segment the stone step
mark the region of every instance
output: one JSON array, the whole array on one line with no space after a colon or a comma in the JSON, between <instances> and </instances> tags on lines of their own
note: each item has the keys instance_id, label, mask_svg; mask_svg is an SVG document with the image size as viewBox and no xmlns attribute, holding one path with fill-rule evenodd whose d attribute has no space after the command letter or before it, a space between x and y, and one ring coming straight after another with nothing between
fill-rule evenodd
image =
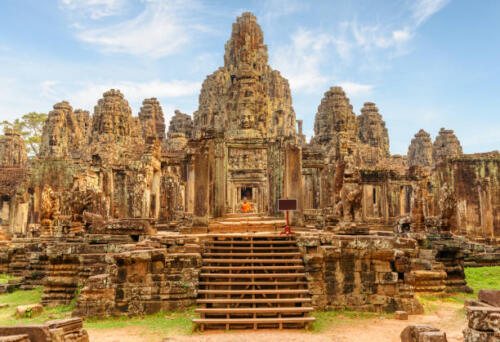
<instances>
[{"instance_id":1,"label":"stone step","mask_svg":"<svg viewBox=\"0 0 500 342\"><path fill-rule=\"evenodd\" d=\"M277 278L301 278L305 277L305 273L276 273L268 274L270 273L244 274L218 273L201 273L199 278L257 278L264 278L268 279Z\"/></svg>"},{"instance_id":2,"label":"stone step","mask_svg":"<svg viewBox=\"0 0 500 342\"><path fill-rule=\"evenodd\" d=\"M245 286L249 285L258 286L298 286L307 285L307 282L303 281L264 281L250 281L252 282L244 281L201 281L198 285L209 286Z\"/></svg>"},{"instance_id":3,"label":"stone step","mask_svg":"<svg viewBox=\"0 0 500 342\"><path fill-rule=\"evenodd\" d=\"M266 307L264 308L198 308L194 311L198 313L213 314L238 314L253 313L260 314L295 313L301 313L310 312L314 311L313 307Z\"/></svg>"},{"instance_id":4,"label":"stone step","mask_svg":"<svg viewBox=\"0 0 500 342\"><path fill-rule=\"evenodd\" d=\"M209 249L212 250L222 250L237 251L260 250L264 250L269 251L270 247L266 246L265 247L249 246L238 247L224 246L210 246ZM294 246L276 246L272 247L272 251L293 250L298 250L298 247Z\"/></svg>"},{"instance_id":5,"label":"stone step","mask_svg":"<svg viewBox=\"0 0 500 342\"><path fill-rule=\"evenodd\" d=\"M218 270L233 271L238 271L249 270L247 271L264 270L272 271L281 270L304 270L304 266L300 265L301 266L203 266L201 269L202 273L204 271L214 271Z\"/></svg>"},{"instance_id":6,"label":"stone step","mask_svg":"<svg viewBox=\"0 0 500 342\"><path fill-rule=\"evenodd\" d=\"M268 294L279 295L284 294L282 295L297 294L307 294L310 292L305 289L265 289L263 290L199 290L198 293L201 294L211 294L216 295L214 294L231 295L255 295Z\"/></svg>"},{"instance_id":7,"label":"stone step","mask_svg":"<svg viewBox=\"0 0 500 342\"><path fill-rule=\"evenodd\" d=\"M312 302L311 298L303 298L300 297L296 298L260 298L256 299L240 298L216 298L198 299L195 301L199 304L288 304L292 303L296 304L301 303L310 303Z\"/></svg>"},{"instance_id":8,"label":"stone step","mask_svg":"<svg viewBox=\"0 0 500 342\"><path fill-rule=\"evenodd\" d=\"M232 257L256 257L260 256L267 257L296 257L300 258L302 254L293 252L294 253L259 253L261 252L255 253L213 253L209 252L211 253L203 253L203 257L212 257L216 256L227 257L231 256Z\"/></svg>"},{"instance_id":9,"label":"stone step","mask_svg":"<svg viewBox=\"0 0 500 342\"><path fill-rule=\"evenodd\" d=\"M217 318L193 319L193 322L197 324L243 324L266 323L270 324L283 323L301 323L314 322L316 318L312 317L288 317L284 318L228 318Z\"/></svg>"},{"instance_id":10,"label":"stone step","mask_svg":"<svg viewBox=\"0 0 500 342\"><path fill-rule=\"evenodd\" d=\"M229 264L284 264L282 263L302 264L302 259L233 259L235 258L229 259L224 259L203 259L203 264L218 264L222 263Z\"/></svg>"}]
</instances>

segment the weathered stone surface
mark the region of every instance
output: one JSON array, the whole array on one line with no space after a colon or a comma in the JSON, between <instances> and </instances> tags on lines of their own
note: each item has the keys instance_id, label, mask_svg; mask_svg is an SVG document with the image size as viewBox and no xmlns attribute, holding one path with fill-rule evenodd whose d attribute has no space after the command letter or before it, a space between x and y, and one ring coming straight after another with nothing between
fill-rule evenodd
<instances>
[{"instance_id":1,"label":"weathered stone surface","mask_svg":"<svg viewBox=\"0 0 500 342\"><path fill-rule=\"evenodd\" d=\"M446 334L438 329L427 325L409 325L400 333L401 341L402 342L447 342Z\"/></svg>"},{"instance_id":2,"label":"weathered stone surface","mask_svg":"<svg viewBox=\"0 0 500 342\"><path fill-rule=\"evenodd\" d=\"M138 116L141 124L142 134L145 140L149 137L154 137L162 141L165 137L165 121L163 113L162 108L156 98L151 98L144 100Z\"/></svg>"},{"instance_id":3,"label":"weathered stone surface","mask_svg":"<svg viewBox=\"0 0 500 342\"><path fill-rule=\"evenodd\" d=\"M464 336L464 342L496 342L500 340L500 335L497 334L496 337L494 332L488 331L478 331L470 328L466 328L463 332Z\"/></svg>"},{"instance_id":4,"label":"weathered stone surface","mask_svg":"<svg viewBox=\"0 0 500 342\"><path fill-rule=\"evenodd\" d=\"M348 141L354 141L357 137L357 129L358 123L351 104L345 93L341 87L331 87L324 95L315 117L315 124L314 128L315 134L313 142L324 145L331 145L335 149L332 153L339 154L346 151L340 151L347 148Z\"/></svg>"},{"instance_id":5,"label":"weathered stone surface","mask_svg":"<svg viewBox=\"0 0 500 342\"><path fill-rule=\"evenodd\" d=\"M430 136L427 132L422 129L414 136L416 137L412 140L408 150L408 156L409 166L415 166L430 167L434 164L433 155L433 146L431 141Z\"/></svg>"},{"instance_id":6,"label":"weathered stone surface","mask_svg":"<svg viewBox=\"0 0 500 342\"><path fill-rule=\"evenodd\" d=\"M408 313L405 311L396 311L394 314L394 318L398 320L408 320Z\"/></svg>"},{"instance_id":7,"label":"weathered stone surface","mask_svg":"<svg viewBox=\"0 0 500 342\"><path fill-rule=\"evenodd\" d=\"M17 306L16 309L16 316L19 318L29 318L34 317L42 313L43 309L42 305L38 304L28 304L30 305L25 305Z\"/></svg>"},{"instance_id":8,"label":"weathered stone surface","mask_svg":"<svg viewBox=\"0 0 500 342\"><path fill-rule=\"evenodd\" d=\"M88 143L88 129L90 125L90 118L88 112L79 110L75 114L72 108L67 101L63 101L54 105L52 110L49 114L42 133L40 149L40 156L44 157L63 158L69 157L74 158L80 158L82 148Z\"/></svg>"},{"instance_id":9,"label":"weathered stone surface","mask_svg":"<svg viewBox=\"0 0 500 342\"><path fill-rule=\"evenodd\" d=\"M80 318L71 318L45 322L47 323L36 325L23 325L7 327L0 327L0 338L6 338L2 341L16 341L47 342L54 342L58 341L65 342L89 342L88 332L83 328L82 319ZM26 336L29 338L20 339L13 336L18 336L20 335ZM12 338L10 340L6 337Z\"/></svg>"},{"instance_id":10,"label":"weathered stone surface","mask_svg":"<svg viewBox=\"0 0 500 342\"><path fill-rule=\"evenodd\" d=\"M168 136L166 147L168 151L182 151L186 148L188 141L192 136L193 132L193 122L190 116L186 114L182 113L178 110L175 110L174 116L171 119L167 136Z\"/></svg>"},{"instance_id":11,"label":"weathered stone surface","mask_svg":"<svg viewBox=\"0 0 500 342\"><path fill-rule=\"evenodd\" d=\"M498 307L500 308L500 290L495 290L483 289L478 292L478 300L493 306Z\"/></svg>"},{"instance_id":12,"label":"weathered stone surface","mask_svg":"<svg viewBox=\"0 0 500 342\"><path fill-rule=\"evenodd\" d=\"M453 130L449 130L441 128L438 135L437 135L433 144L433 160L436 164L449 157L454 157L458 156L462 154L462 148L458 139L455 135Z\"/></svg>"},{"instance_id":13,"label":"weathered stone surface","mask_svg":"<svg viewBox=\"0 0 500 342\"><path fill-rule=\"evenodd\" d=\"M207 130L224 131L226 136L233 137L259 137L288 136L296 133L295 122L295 114L292 107L291 95L288 83L278 72L271 69L268 64L267 46L263 42L263 33L253 14L246 12L239 17L233 27L231 37L225 47L224 66L209 76L203 83L199 99L199 108L194 114L194 127L196 136Z\"/></svg>"},{"instance_id":14,"label":"weathered stone surface","mask_svg":"<svg viewBox=\"0 0 500 342\"><path fill-rule=\"evenodd\" d=\"M5 167L24 167L28 159L26 147L24 141L20 135L20 134L10 129L6 129L3 136L0 137L0 166Z\"/></svg>"},{"instance_id":15,"label":"weathered stone surface","mask_svg":"<svg viewBox=\"0 0 500 342\"><path fill-rule=\"evenodd\" d=\"M378 109L374 103L370 102L366 102L361 110L361 115L358 116L358 137L362 143L380 149L381 156L386 157L390 156L389 147L389 140L388 131L382 118L378 111Z\"/></svg>"},{"instance_id":16,"label":"weathered stone surface","mask_svg":"<svg viewBox=\"0 0 500 342\"><path fill-rule=\"evenodd\" d=\"M474 306L466 307L466 312L468 323L469 328L476 330L483 331L492 331L500 333L500 307Z\"/></svg>"}]
</instances>

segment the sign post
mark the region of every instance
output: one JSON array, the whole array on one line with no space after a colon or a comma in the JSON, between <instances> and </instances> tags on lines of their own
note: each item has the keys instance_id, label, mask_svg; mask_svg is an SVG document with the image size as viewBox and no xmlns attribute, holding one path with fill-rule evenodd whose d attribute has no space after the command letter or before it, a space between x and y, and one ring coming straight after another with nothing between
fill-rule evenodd
<instances>
[{"instance_id":1,"label":"sign post","mask_svg":"<svg viewBox=\"0 0 500 342\"><path fill-rule=\"evenodd\" d=\"M289 211L292 210L296 210L297 208L297 200L295 199L279 199L279 208L277 208L281 211L286 211L286 224L284 228L284 231L279 234L284 235L288 235L295 234L295 233L291 231L291 228L289 224Z\"/></svg>"}]
</instances>

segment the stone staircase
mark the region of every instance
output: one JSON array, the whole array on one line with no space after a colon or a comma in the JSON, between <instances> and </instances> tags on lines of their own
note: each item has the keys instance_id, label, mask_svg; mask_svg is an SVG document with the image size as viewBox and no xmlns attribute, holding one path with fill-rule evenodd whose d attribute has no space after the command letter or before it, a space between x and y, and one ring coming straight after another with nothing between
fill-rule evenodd
<instances>
[{"instance_id":1,"label":"stone staircase","mask_svg":"<svg viewBox=\"0 0 500 342\"><path fill-rule=\"evenodd\" d=\"M281 236L277 234L260 235L256 234L238 235L215 235L205 242L197 303L204 306L196 310L202 318L192 320L199 325L201 331L208 329L264 329L303 328L310 322L314 321L314 317L309 317L308 313L313 311L305 277L303 262L294 237Z\"/></svg>"}]
</instances>

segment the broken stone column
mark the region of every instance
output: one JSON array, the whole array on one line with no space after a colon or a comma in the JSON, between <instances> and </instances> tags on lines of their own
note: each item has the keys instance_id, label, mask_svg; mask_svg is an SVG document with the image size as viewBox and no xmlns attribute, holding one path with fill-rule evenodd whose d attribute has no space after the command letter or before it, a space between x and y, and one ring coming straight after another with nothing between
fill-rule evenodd
<instances>
[{"instance_id":1,"label":"broken stone column","mask_svg":"<svg viewBox=\"0 0 500 342\"><path fill-rule=\"evenodd\" d=\"M446 334L438 329L427 325L410 325L405 328L401 333L401 342L447 342Z\"/></svg>"}]
</instances>

